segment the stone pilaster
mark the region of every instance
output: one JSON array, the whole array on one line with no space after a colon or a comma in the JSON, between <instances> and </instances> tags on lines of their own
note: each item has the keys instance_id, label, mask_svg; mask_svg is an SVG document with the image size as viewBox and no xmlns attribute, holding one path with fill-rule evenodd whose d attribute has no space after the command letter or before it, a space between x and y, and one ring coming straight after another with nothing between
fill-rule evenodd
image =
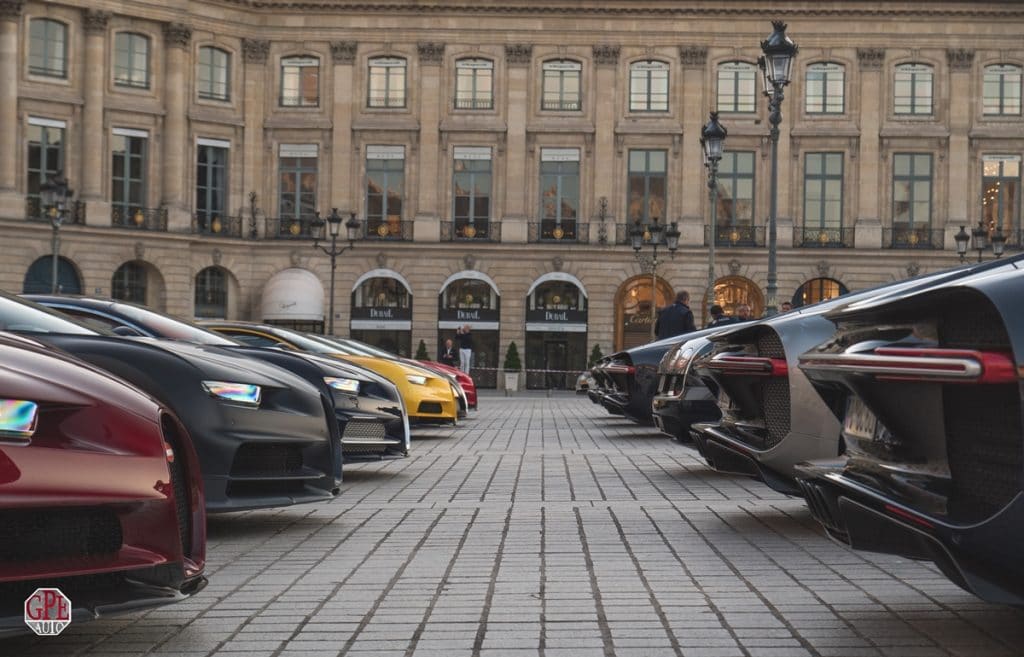
<instances>
[{"instance_id":1,"label":"stone pilaster","mask_svg":"<svg viewBox=\"0 0 1024 657\"><path fill-rule=\"evenodd\" d=\"M171 23L163 25L166 63L164 91L166 114L164 124L162 148L162 166L163 176L162 203L168 210L168 229L173 232L189 231L191 222L188 201L184 188L186 158L189 152L186 128L186 115L189 96L189 62L188 49L191 39L191 29L186 25Z\"/></svg>"},{"instance_id":2,"label":"stone pilaster","mask_svg":"<svg viewBox=\"0 0 1024 657\"><path fill-rule=\"evenodd\" d=\"M683 130L680 161L682 174L680 245L703 245L704 226L710 219L710 208L705 208L706 190L706 168L694 165L700 155L700 140L702 127L707 118L707 108L711 106L698 90L703 90L708 49L701 46L680 46L679 51L682 67L682 88L689 91L683 94L682 126Z\"/></svg>"},{"instance_id":3,"label":"stone pilaster","mask_svg":"<svg viewBox=\"0 0 1024 657\"><path fill-rule=\"evenodd\" d=\"M955 248L954 236L961 225L971 226L980 218L977 214L978 210L970 207L969 194L970 185L963 182L971 170L969 148L969 133L971 125L971 108L976 98L971 73L973 68L974 50L955 49L946 51L950 70L949 119L950 136L948 142L949 153L944 162L948 170L946 213L946 248ZM935 164L937 168L943 166L941 150Z\"/></svg>"},{"instance_id":4,"label":"stone pilaster","mask_svg":"<svg viewBox=\"0 0 1024 657\"><path fill-rule=\"evenodd\" d=\"M591 167L594 173L593 188L595 192L594 207L596 212L601 212L600 197L606 197L605 219L606 239L608 243L614 243L616 210L620 207L622 186L615 183L615 165L618 160L614 130L596 130ZM595 60L598 64L595 68L596 88L602 92L594 95L595 111L595 126L614 126L617 107L617 70L619 46L593 46L592 52ZM600 220L591 220L592 242L600 240Z\"/></svg>"},{"instance_id":5,"label":"stone pilaster","mask_svg":"<svg viewBox=\"0 0 1024 657\"><path fill-rule=\"evenodd\" d=\"M442 184L440 158L440 116L444 95L441 85L441 67L444 57L444 43L418 43L419 65L420 128L419 147L416 153L418 169L416 214L414 221L414 241L438 242L440 238L440 217L439 192Z\"/></svg>"},{"instance_id":6,"label":"stone pilaster","mask_svg":"<svg viewBox=\"0 0 1024 657\"><path fill-rule=\"evenodd\" d=\"M882 91L885 50L876 48L857 49L860 72L860 87L857 93L863 104L860 115L860 136L856 164L858 168L858 215L855 220L855 244L860 248L881 248L883 239L881 197L877 192L881 183L884 161L881 157L879 136L881 128L881 119L885 111Z\"/></svg>"},{"instance_id":7,"label":"stone pilaster","mask_svg":"<svg viewBox=\"0 0 1024 657\"><path fill-rule=\"evenodd\" d=\"M331 47L333 67L333 80L334 100L332 106L331 187L331 207L339 208L339 211L358 211L358 204L352 195L352 191L357 188L352 177L353 168L352 139L353 102L355 97L353 75L357 49L357 42L332 42Z\"/></svg>"},{"instance_id":8,"label":"stone pilaster","mask_svg":"<svg viewBox=\"0 0 1024 657\"><path fill-rule=\"evenodd\" d=\"M87 203L87 223L109 226L110 218L109 205L103 192L104 155L105 151L104 106L106 71L105 47L108 23L110 16L108 12L86 10L83 15L83 27L85 33L83 79L82 143L80 183L80 198Z\"/></svg>"},{"instance_id":9,"label":"stone pilaster","mask_svg":"<svg viewBox=\"0 0 1024 657\"><path fill-rule=\"evenodd\" d=\"M256 194L255 206L269 216L276 216L277 210L273 205L274 199L266 195L262 174L264 163L264 137L263 126L265 110L265 86L270 42L265 40L243 39L242 44L244 64L244 122L243 133L244 137L243 166L243 191L247 199L252 192ZM257 219L257 232L262 234L265 227L261 217Z\"/></svg>"},{"instance_id":10,"label":"stone pilaster","mask_svg":"<svg viewBox=\"0 0 1024 657\"><path fill-rule=\"evenodd\" d=\"M19 23L24 3L19 0L0 0L0 153L4 154L0 159L0 217L9 218L24 218L24 205L16 190L16 154L19 123L17 119L18 73Z\"/></svg>"},{"instance_id":11,"label":"stone pilaster","mask_svg":"<svg viewBox=\"0 0 1024 657\"><path fill-rule=\"evenodd\" d=\"M508 73L508 114L506 148L506 181L521 181L521 184L505 184L506 195L502 220L502 242L525 243L528 238L527 191L530 186L526 184L529 169L526 128L529 92L528 81L533 46L529 44L507 44L505 48Z\"/></svg>"}]
</instances>

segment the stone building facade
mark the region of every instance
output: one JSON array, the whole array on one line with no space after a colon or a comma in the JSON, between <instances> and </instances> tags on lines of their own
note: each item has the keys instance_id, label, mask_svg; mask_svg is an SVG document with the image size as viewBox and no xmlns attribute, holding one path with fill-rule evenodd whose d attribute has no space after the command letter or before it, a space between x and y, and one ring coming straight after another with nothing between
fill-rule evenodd
<instances>
[{"instance_id":1,"label":"stone building facade","mask_svg":"<svg viewBox=\"0 0 1024 657\"><path fill-rule=\"evenodd\" d=\"M762 308L767 269L765 226L771 192L767 108L755 62L772 27L758 2L502 1L373 2L296 0L36 1L0 0L0 286L10 292L49 287L52 231L38 199L40 183L62 170L76 194L60 232L60 289L134 299L176 314L272 320L323 331L331 264L309 238L314 212L356 213L361 239L337 260L334 330L409 352L423 339L430 353L463 322L475 325L481 378L489 384L510 341L519 344L529 369L578 370L594 344L608 351L643 340L651 322L652 274L627 245L630 222L676 222L682 237L673 259L661 248L654 303L661 306L676 290L690 290L700 318L707 278L710 239L716 241L716 299L730 309L743 302ZM962 226L1004 231L1010 249L1020 247L1024 7L1018 2L852 2L792 2L776 13L800 48L783 105L777 190L780 300L808 301L957 263L953 236ZM729 130L717 199L718 229L709 230L710 205L699 139L711 109ZM535 373L532 386L562 385L558 375Z\"/></svg>"}]
</instances>

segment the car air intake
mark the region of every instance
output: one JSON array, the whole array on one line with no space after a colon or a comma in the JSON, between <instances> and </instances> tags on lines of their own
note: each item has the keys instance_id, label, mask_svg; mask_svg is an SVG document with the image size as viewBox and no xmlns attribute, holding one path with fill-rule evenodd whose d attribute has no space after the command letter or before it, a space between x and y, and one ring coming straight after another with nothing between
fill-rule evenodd
<instances>
[{"instance_id":1,"label":"car air intake","mask_svg":"<svg viewBox=\"0 0 1024 657\"><path fill-rule=\"evenodd\" d=\"M191 558L192 550L192 524L191 520L192 512L191 494L182 445L181 432L176 422L169 415L163 414L161 418L161 427L164 440L168 446L168 466L173 492L179 536L183 555Z\"/></svg>"},{"instance_id":2,"label":"car air intake","mask_svg":"<svg viewBox=\"0 0 1024 657\"><path fill-rule=\"evenodd\" d=\"M85 557L116 554L121 548L123 543L122 527L115 511L103 508L38 508L29 510L0 510L0 527L3 527L4 540L0 542L0 562L27 562L53 559Z\"/></svg>"},{"instance_id":3,"label":"car air intake","mask_svg":"<svg viewBox=\"0 0 1024 657\"><path fill-rule=\"evenodd\" d=\"M424 414L438 414L442 413L442 404L439 402L430 402L424 401L419 404L418 412Z\"/></svg>"},{"instance_id":4,"label":"car air intake","mask_svg":"<svg viewBox=\"0 0 1024 657\"><path fill-rule=\"evenodd\" d=\"M277 476L298 474L302 469L303 461L301 447L294 445L278 444L246 443L237 450L231 470L231 476Z\"/></svg>"},{"instance_id":5,"label":"car air intake","mask_svg":"<svg viewBox=\"0 0 1024 657\"><path fill-rule=\"evenodd\" d=\"M346 423L344 432L342 437L342 441L350 440L362 442L377 441L382 442L386 440L386 431L383 423L376 420L371 420L351 419Z\"/></svg>"},{"instance_id":6,"label":"car air intake","mask_svg":"<svg viewBox=\"0 0 1024 657\"><path fill-rule=\"evenodd\" d=\"M766 447L774 447L790 432L790 392L788 376L773 376L762 379L762 401L763 415L768 435ZM773 330L761 331L756 343L759 357L785 361L786 357L784 348L777 333Z\"/></svg>"}]
</instances>

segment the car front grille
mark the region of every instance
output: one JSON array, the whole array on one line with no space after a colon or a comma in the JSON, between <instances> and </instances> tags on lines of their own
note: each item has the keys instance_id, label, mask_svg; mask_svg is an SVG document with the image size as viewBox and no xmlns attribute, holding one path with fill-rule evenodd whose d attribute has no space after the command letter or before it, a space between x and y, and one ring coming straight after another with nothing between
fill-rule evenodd
<instances>
[{"instance_id":1,"label":"car front grille","mask_svg":"<svg viewBox=\"0 0 1024 657\"><path fill-rule=\"evenodd\" d=\"M382 422L375 420L370 420L352 419L346 423L342 439L343 442L347 440L364 442L371 441L378 441L382 442L386 440L386 431L385 426Z\"/></svg>"},{"instance_id":2,"label":"car front grille","mask_svg":"<svg viewBox=\"0 0 1024 657\"><path fill-rule=\"evenodd\" d=\"M300 446L280 444L246 443L237 450L231 470L231 474L235 476L276 476L297 474L301 471L303 463L302 452Z\"/></svg>"},{"instance_id":3,"label":"car front grille","mask_svg":"<svg viewBox=\"0 0 1024 657\"><path fill-rule=\"evenodd\" d=\"M768 432L768 438L766 447L775 447L790 431L790 393L788 377L772 377L761 382L763 395L762 400L765 425Z\"/></svg>"},{"instance_id":4,"label":"car front grille","mask_svg":"<svg viewBox=\"0 0 1024 657\"><path fill-rule=\"evenodd\" d=\"M119 552L123 543L122 527L116 513L106 508L41 508L28 510L0 510L0 526L5 537L0 542L0 561L15 562L27 562L53 559L111 555Z\"/></svg>"},{"instance_id":5,"label":"car front grille","mask_svg":"<svg viewBox=\"0 0 1024 657\"><path fill-rule=\"evenodd\" d=\"M419 404L418 409L418 413L429 414L438 414L442 413L442 404L439 402L430 402L424 401Z\"/></svg>"}]
</instances>

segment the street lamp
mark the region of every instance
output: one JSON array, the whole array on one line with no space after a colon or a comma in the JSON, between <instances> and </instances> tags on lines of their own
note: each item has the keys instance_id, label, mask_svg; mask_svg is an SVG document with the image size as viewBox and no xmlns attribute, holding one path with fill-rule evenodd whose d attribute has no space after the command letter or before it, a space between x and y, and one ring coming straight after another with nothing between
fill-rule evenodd
<instances>
[{"instance_id":1,"label":"street lamp","mask_svg":"<svg viewBox=\"0 0 1024 657\"><path fill-rule=\"evenodd\" d=\"M709 244L709 254L706 297L708 304L715 305L715 299L714 287L715 281L715 255L717 220L717 180L718 166L723 154L727 130L718 120L718 112L711 111L710 116L710 121L702 128L700 142L702 148L704 163L708 170L708 187L710 211Z\"/></svg>"},{"instance_id":2,"label":"street lamp","mask_svg":"<svg viewBox=\"0 0 1024 657\"><path fill-rule=\"evenodd\" d=\"M761 42L763 54L758 60L763 82L763 92L769 102L769 113L771 152L770 210L768 221L768 248L767 299L766 316L774 315L777 311L777 218L779 126L782 120L781 104L784 99L784 87L790 83L793 61L799 47L785 34L786 24L781 21L772 21L773 31L769 38Z\"/></svg>"},{"instance_id":3,"label":"street lamp","mask_svg":"<svg viewBox=\"0 0 1024 657\"><path fill-rule=\"evenodd\" d=\"M62 171L58 171L40 186L40 201L51 223L52 228L51 249L52 256L51 285L51 293L55 295L58 291L59 231L68 209L69 200L73 192L68 186L68 180L62 176Z\"/></svg>"},{"instance_id":4,"label":"street lamp","mask_svg":"<svg viewBox=\"0 0 1024 657\"><path fill-rule=\"evenodd\" d=\"M338 212L337 208L333 208L326 221L320 217L320 213L316 212L316 218L311 224L311 232L314 239L314 246L330 257L331 268L330 279L328 335L333 335L334 306L335 288L336 260L339 255L354 247L355 241L359 238L361 230L361 223L356 217L355 212L350 212L350 218L344 222L347 233L348 246L337 247L337 243L342 223L342 217ZM324 238L324 230L326 224L330 241L330 247L320 245L320 240Z\"/></svg>"},{"instance_id":5,"label":"street lamp","mask_svg":"<svg viewBox=\"0 0 1024 657\"><path fill-rule=\"evenodd\" d=\"M630 232L631 244L638 262L643 266L650 266L652 276L651 323L651 338L655 338L656 295L658 256L658 248L663 238L673 260L677 251L680 232L677 227L677 222L671 222L667 229L663 224L659 224L658 217L653 217L650 226L642 225L639 218L636 219ZM640 254L645 244L652 246L652 254L650 257Z\"/></svg>"},{"instance_id":6,"label":"street lamp","mask_svg":"<svg viewBox=\"0 0 1024 657\"><path fill-rule=\"evenodd\" d=\"M967 251L971 249L978 251L978 263L982 262L984 252L990 247L996 259L1001 257L1005 249L1006 237L1003 233L1001 226L997 226L995 232L990 239L988 230L983 221L979 221L978 226L973 228L969 233L965 230L965 226L961 226L959 231L954 237L957 253L961 262L965 262Z\"/></svg>"}]
</instances>

